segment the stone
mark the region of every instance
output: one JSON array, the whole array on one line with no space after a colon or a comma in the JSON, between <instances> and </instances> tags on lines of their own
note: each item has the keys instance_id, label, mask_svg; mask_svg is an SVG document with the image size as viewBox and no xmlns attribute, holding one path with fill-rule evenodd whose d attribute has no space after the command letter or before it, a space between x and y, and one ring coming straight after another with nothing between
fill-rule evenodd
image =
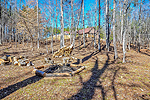
<instances>
[{"instance_id":1,"label":"stone","mask_svg":"<svg viewBox=\"0 0 150 100\"><path fill-rule=\"evenodd\" d=\"M18 61L14 61L14 65L18 65Z\"/></svg>"}]
</instances>

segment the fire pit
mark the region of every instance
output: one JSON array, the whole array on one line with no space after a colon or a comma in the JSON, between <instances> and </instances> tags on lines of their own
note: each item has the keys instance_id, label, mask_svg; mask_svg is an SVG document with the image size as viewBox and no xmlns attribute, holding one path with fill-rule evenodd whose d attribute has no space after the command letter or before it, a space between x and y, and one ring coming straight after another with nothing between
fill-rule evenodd
<instances>
[{"instance_id":1,"label":"fire pit","mask_svg":"<svg viewBox=\"0 0 150 100\"><path fill-rule=\"evenodd\" d=\"M71 67L69 63L68 65L51 65L43 71L39 70L40 69L45 67L43 66L42 68L41 66L37 68L36 67L33 71L36 75L44 77L69 77L73 76L78 73L85 69L85 66L83 66Z\"/></svg>"}]
</instances>

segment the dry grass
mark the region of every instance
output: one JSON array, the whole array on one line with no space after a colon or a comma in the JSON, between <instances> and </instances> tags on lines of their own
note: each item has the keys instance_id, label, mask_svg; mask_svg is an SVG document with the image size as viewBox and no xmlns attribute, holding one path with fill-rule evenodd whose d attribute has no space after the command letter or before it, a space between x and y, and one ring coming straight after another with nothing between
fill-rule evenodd
<instances>
[{"instance_id":1,"label":"dry grass","mask_svg":"<svg viewBox=\"0 0 150 100\"><path fill-rule=\"evenodd\" d=\"M126 59L127 63L123 64L122 61L122 52L118 53L119 57L115 62L113 58L114 54L113 51L107 52L103 50L100 52L94 52L93 46L89 45L88 44L87 48L83 48L79 50L78 46L73 52L74 56L78 58L83 59L83 63L80 65L86 66L86 70L79 74L70 78L50 78L48 79L35 76L31 73L33 66L28 67L24 66L20 67L11 65L1 66L0 73L1 71L0 79L0 98L5 100L10 99L24 100L29 99L33 99L38 100L36 99L53 100L64 100L69 99L80 100L85 99L100 100L104 99L109 100L117 99L119 100L124 99L128 100L145 99L150 99L150 56L150 52L143 50L140 54L133 50L128 51L126 54ZM30 48L26 47L22 49L16 48L12 45L12 47L4 50L0 52L1 57L5 53L13 55L28 55L30 59L34 60L35 66L43 64L42 60L44 56L51 56L51 54L47 55L46 52L45 45L39 50L34 49L34 52L30 51ZM54 45L54 50L57 50L59 48L59 44ZM39 55L40 52L45 53L45 55ZM118 48L118 52L122 49ZM70 45L67 42L66 45ZM3 93L5 97L2 96ZM87 44L91 42L85 43Z\"/></svg>"}]
</instances>

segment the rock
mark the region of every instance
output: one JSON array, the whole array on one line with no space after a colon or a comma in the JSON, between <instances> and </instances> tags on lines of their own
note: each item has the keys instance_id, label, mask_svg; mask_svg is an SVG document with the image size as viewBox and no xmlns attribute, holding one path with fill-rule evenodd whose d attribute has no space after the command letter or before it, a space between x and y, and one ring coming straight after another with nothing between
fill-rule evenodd
<instances>
[{"instance_id":1,"label":"rock","mask_svg":"<svg viewBox=\"0 0 150 100\"><path fill-rule=\"evenodd\" d=\"M18 62L22 62L24 60L20 59L19 58Z\"/></svg>"},{"instance_id":2,"label":"rock","mask_svg":"<svg viewBox=\"0 0 150 100\"><path fill-rule=\"evenodd\" d=\"M18 61L14 61L14 65L18 65Z\"/></svg>"},{"instance_id":3,"label":"rock","mask_svg":"<svg viewBox=\"0 0 150 100\"><path fill-rule=\"evenodd\" d=\"M30 60L28 64L27 62L27 66L33 66L34 65Z\"/></svg>"},{"instance_id":4,"label":"rock","mask_svg":"<svg viewBox=\"0 0 150 100\"><path fill-rule=\"evenodd\" d=\"M24 61L22 61L17 64L20 66L26 66L26 62Z\"/></svg>"}]
</instances>

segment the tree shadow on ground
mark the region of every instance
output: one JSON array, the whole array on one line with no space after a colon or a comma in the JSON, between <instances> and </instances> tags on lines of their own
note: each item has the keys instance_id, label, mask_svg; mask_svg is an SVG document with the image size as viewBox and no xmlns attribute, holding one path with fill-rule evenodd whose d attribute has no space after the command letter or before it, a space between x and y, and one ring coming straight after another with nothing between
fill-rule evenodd
<instances>
[{"instance_id":1,"label":"tree shadow on ground","mask_svg":"<svg viewBox=\"0 0 150 100\"><path fill-rule=\"evenodd\" d=\"M0 51L7 50L13 47L11 46L9 46L9 47L1 49L0 50ZM4 46L3 44L2 46Z\"/></svg>"},{"instance_id":2,"label":"tree shadow on ground","mask_svg":"<svg viewBox=\"0 0 150 100\"><path fill-rule=\"evenodd\" d=\"M101 85L97 85L99 86L96 85L98 81L100 84L102 83L99 81L100 76L104 73L107 68L109 64L108 63L110 59L108 54L107 52L107 57L108 57L105 64L104 65L102 69L98 69L98 58L96 59L95 64L91 71L92 71L92 74L89 80L85 82L80 82L83 83L83 87L80 89L78 93L74 95L70 98L67 100L82 100L84 99L89 100L93 98L95 91L96 88L99 88L101 90L102 98L104 100L105 100L105 94L104 87ZM89 56L91 57L93 54L93 53Z\"/></svg>"},{"instance_id":3,"label":"tree shadow on ground","mask_svg":"<svg viewBox=\"0 0 150 100\"><path fill-rule=\"evenodd\" d=\"M93 56L99 53L99 50L93 52L88 56L87 56L82 59L82 63L86 61L92 57Z\"/></svg>"},{"instance_id":4,"label":"tree shadow on ground","mask_svg":"<svg viewBox=\"0 0 150 100\"><path fill-rule=\"evenodd\" d=\"M36 82L42 79L43 77L36 76L32 76L32 77L26 79L22 81L15 84L9 86L0 90L0 99L2 99L16 91L19 90L19 89L24 87L28 85Z\"/></svg>"},{"instance_id":5,"label":"tree shadow on ground","mask_svg":"<svg viewBox=\"0 0 150 100\"><path fill-rule=\"evenodd\" d=\"M150 56L150 54L144 52L140 52L140 53L145 55Z\"/></svg>"},{"instance_id":6,"label":"tree shadow on ground","mask_svg":"<svg viewBox=\"0 0 150 100\"><path fill-rule=\"evenodd\" d=\"M72 63L75 64L79 64L84 62L91 58L93 56L99 53L99 50L92 52L91 54L83 58L81 62L80 63L80 59L77 59L77 62Z\"/></svg>"},{"instance_id":7,"label":"tree shadow on ground","mask_svg":"<svg viewBox=\"0 0 150 100\"><path fill-rule=\"evenodd\" d=\"M112 89L114 93L113 93L115 100L117 100L117 98L115 86L114 82L118 71L119 71L120 67L117 66L117 68L114 72L113 78L112 81Z\"/></svg>"}]
</instances>

